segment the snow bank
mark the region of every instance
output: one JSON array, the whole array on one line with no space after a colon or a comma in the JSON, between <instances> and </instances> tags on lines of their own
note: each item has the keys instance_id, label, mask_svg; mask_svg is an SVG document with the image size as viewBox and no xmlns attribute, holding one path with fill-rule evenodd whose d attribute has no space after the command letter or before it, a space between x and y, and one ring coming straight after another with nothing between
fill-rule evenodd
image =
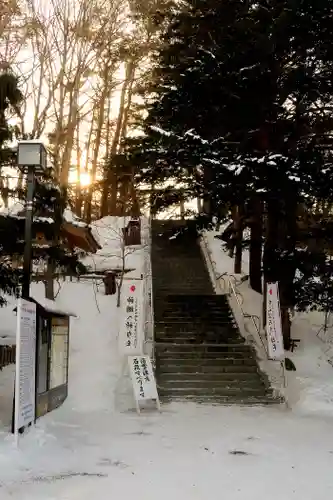
<instances>
[{"instance_id":1,"label":"snow bank","mask_svg":"<svg viewBox=\"0 0 333 500\"><path fill-rule=\"evenodd\" d=\"M69 398L62 407L38 421L37 427L22 438L19 451L14 449L12 437L0 432L1 500L89 500L93 498L135 498L139 500L168 500L172 498L187 500L203 500L207 495L214 500L221 499L221 491L230 500L256 499L263 500L269 494L270 500L326 500L333 492L332 464L333 458L332 419L325 415L311 415L306 418L301 414L277 408L245 408L187 404L164 405L162 414L145 412L139 417L135 412L121 411L117 394L122 363L117 354L117 330L118 312L114 296L105 296L91 283L66 282L60 290L60 299L71 309L77 311L78 317L71 320ZM0 373L0 381L7 378L11 387L10 369Z\"/></svg>"},{"instance_id":2,"label":"snow bank","mask_svg":"<svg viewBox=\"0 0 333 500\"><path fill-rule=\"evenodd\" d=\"M25 205L23 201L19 201L14 203L7 208L3 206L0 210L0 215L5 216L18 217L16 218L25 219ZM78 227L87 227L88 225L78 217L68 208L64 210L63 217L64 221ZM34 219L35 221L46 222L53 224L54 220L50 217L35 216Z\"/></svg>"},{"instance_id":3,"label":"snow bank","mask_svg":"<svg viewBox=\"0 0 333 500\"><path fill-rule=\"evenodd\" d=\"M65 209L63 215L63 217L66 222L78 227L87 227L88 225L77 216L69 209Z\"/></svg>"},{"instance_id":4,"label":"snow bank","mask_svg":"<svg viewBox=\"0 0 333 500\"><path fill-rule=\"evenodd\" d=\"M324 406L323 393L327 396L326 387L331 381L331 366L319 363L321 353L310 352L305 341L294 354L298 369L296 373L304 382L302 396L291 412L281 407L245 408L187 404L174 404L163 406L162 414L147 411L138 416L135 412L122 410L131 407L133 400L122 401L119 386L123 363L117 353L117 340L119 316L115 296L105 296L93 282L64 282L59 294L59 301L78 314L71 321L70 346L69 396L62 407L38 421L37 427L26 434L20 441L20 450L13 449L13 441L4 428L0 435L0 480L1 500L89 500L93 498L135 498L139 500L168 500L172 498L185 500L220 499L222 495L231 500L262 500L269 496L270 500L325 500L333 494L332 464L333 460L332 415L329 410L330 403ZM0 373L0 408L10 404L13 384L12 367L8 367ZM244 296L246 302L251 299L250 289ZM317 412L311 412L309 405L316 406ZM35 296L43 292L39 287ZM299 323L302 331L306 326ZM298 319L306 321L308 317Z\"/></svg>"},{"instance_id":5,"label":"snow bank","mask_svg":"<svg viewBox=\"0 0 333 500\"><path fill-rule=\"evenodd\" d=\"M107 216L91 224L92 234L102 247L96 254L87 256L82 259L82 263L92 272L101 272L109 270L119 270L123 269L123 258L125 261L125 269L131 270L131 274L127 274L128 277L140 277L143 272L143 258L145 242L141 245L124 247L123 229L126 227L131 218L127 217ZM141 218L142 230L147 224L147 219L143 217Z\"/></svg>"},{"instance_id":6,"label":"snow bank","mask_svg":"<svg viewBox=\"0 0 333 500\"><path fill-rule=\"evenodd\" d=\"M0 308L0 345L15 345L16 341L16 313L13 311L16 306L16 302L13 298L9 298L8 303L4 306Z\"/></svg>"},{"instance_id":7,"label":"snow bank","mask_svg":"<svg viewBox=\"0 0 333 500\"><path fill-rule=\"evenodd\" d=\"M286 394L288 402L292 407L293 411L303 415L316 414L333 416L333 386L331 381L333 376L333 368L329 362L332 357L332 349L333 331L331 335L332 338L321 341L317 334L324 321L323 313L310 313L296 314L292 322L292 338L301 340L294 353L288 352L287 356L296 364L296 372L287 372L288 387ZM231 276L233 284L237 280L237 290L243 310L248 314L253 315L260 319L260 326L261 338L265 337L262 325L262 296L250 288L248 281L240 282L241 278L249 273L249 253L247 249L243 250L242 267L242 274L236 275L233 271L234 259L230 258L224 248L223 242L213 237L221 232L208 231L204 235L210 251L216 274L221 277L222 291L227 291L224 287L227 283L227 279L223 279L223 275ZM268 376L274 388L281 389L282 383L282 374L279 367L279 363L269 361L253 326L250 321L246 321L246 331L242 332L251 342L255 342L261 368ZM232 304L236 317L238 307Z\"/></svg>"},{"instance_id":8,"label":"snow bank","mask_svg":"<svg viewBox=\"0 0 333 500\"><path fill-rule=\"evenodd\" d=\"M17 318L16 313L14 310L17 305L17 298L10 296L6 296L7 303L4 307L0 308L0 345L14 345L16 342L16 324ZM77 311L68 305L64 300L62 294L58 295L55 301L52 301L45 298L45 289L43 283L31 283L31 297L48 310L48 311L60 314L66 314L70 316L77 316ZM60 282L60 289L64 286L64 282Z\"/></svg>"},{"instance_id":9,"label":"snow bank","mask_svg":"<svg viewBox=\"0 0 333 500\"><path fill-rule=\"evenodd\" d=\"M249 264L249 252L245 249L242 254L242 272L240 276L234 273L234 259L228 257L228 252L225 246L225 242L215 237L222 234L223 232L232 221L228 221L221 225L219 231L205 231L204 234L208 244L211 252L213 261L215 262L216 270L219 274L233 274L238 278L248 274ZM248 239L248 233L246 239Z\"/></svg>"}]
</instances>

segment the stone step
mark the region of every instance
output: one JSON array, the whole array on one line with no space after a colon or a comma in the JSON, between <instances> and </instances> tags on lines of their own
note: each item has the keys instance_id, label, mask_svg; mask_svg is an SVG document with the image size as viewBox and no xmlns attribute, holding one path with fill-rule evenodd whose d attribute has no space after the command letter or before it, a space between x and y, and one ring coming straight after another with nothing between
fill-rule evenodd
<instances>
[{"instance_id":1,"label":"stone step","mask_svg":"<svg viewBox=\"0 0 333 500\"><path fill-rule=\"evenodd\" d=\"M211 318L204 316L197 316L187 317L183 315L171 314L159 311L154 310L157 325L161 323L171 325L175 324L184 325L201 325L205 328L209 327L210 325L214 328L219 325L226 326L230 326L231 329L237 328L235 320L233 316L222 315L220 314L212 315Z\"/></svg>"},{"instance_id":2,"label":"stone step","mask_svg":"<svg viewBox=\"0 0 333 500\"><path fill-rule=\"evenodd\" d=\"M205 262L203 262L201 252L196 249L191 249L191 250L182 244L169 243L165 240L160 239L156 245L154 241L154 248L152 252L152 258L153 262L157 265L162 265L164 259L166 266L174 261L179 264L181 258L185 262L188 267L192 267L191 262L198 262L200 266L200 269L206 266Z\"/></svg>"},{"instance_id":3,"label":"stone step","mask_svg":"<svg viewBox=\"0 0 333 500\"><path fill-rule=\"evenodd\" d=\"M227 314L232 317L232 312L229 306L224 304L211 304L204 301L199 301L189 305L173 302L175 303L169 303L167 300L167 296L162 297L154 297L154 304L156 309L164 310L167 312L176 312L180 314L184 314L189 315L197 314L198 316L207 315L218 313ZM195 297L195 295L189 295L189 297Z\"/></svg>"},{"instance_id":4,"label":"stone step","mask_svg":"<svg viewBox=\"0 0 333 500\"><path fill-rule=\"evenodd\" d=\"M213 336L209 337L206 333L201 336L199 335L195 335L183 337L169 336L171 337L156 335L156 341L158 342L176 344L190 344L194 346L207 343L215 344L219 344L222 342L227 342L232 343L232 338L225 336L217 336L219 337ZM234 344L238 343L240 339L235 339Z\"/></svg>"},{"instance_id":5,"label":"stone step","mask_svg":"<svg viewBox=\"0 0 333 500\"><path fill-rule=\"evenodd\" d=\"M236 327L233 328L226 324L208 325L206 327L201 323L186 324L180 323L175 323L171 324L167 323L157 323L155 326L155 339L158 343L163 341L159 340L163 337L171 338L176 337L188 338L193 337L202 338L207 337L216 339L223 338L227 340L219 342L222 343L227 344L231 341L237 340L240 344L245 341L240 335Z\"/></svg>"},{"instance_id":6,"label":"stone step","mask_svg":"<svg viewBox=\"0 0 333 500\"><path fill-rule=\"evenodd\" d=\"M183 352L184 354L188 352L192 353L199 352L208 352L206 353L212 352L213 354L220 353L232 353L236 352L251 356L253 355L253 351L252 347L247 344L243 342L238 342L234 344L222 343L218 345L206 343L207 344L200 344L194 348L192 345L180 345L176 344L170 345L169 343L165 344L161 342L155 342L155 345L157 352L169 351L170 352Z\"/></svg>"},{"instance_id":7,"label":"stone step","mask_svg":"<svg viewBox=\"0 0 333 500\"><path fill-rule=\"evenodd\" d=\"M205 291L206 288L210 287L210 283L207 283L207 278L199 278L193 279L188 276L182 276L178 275L173 277L171 274L162 280L157 280L153 279L153 286L158 289L160 288L164 289L169 287L172 292L173 288L176 292L179 288L188 290L194 287L198 288L204 287L201 291ZM212 290L209 288L208 292Z\"/></svg>"},{"instance_id":8,"label":"stone step","mask_svg":"<svg viewBox=\"0 0 333 500\"><path fill-rule=\"evenodd\" d=\"M155 324L155 331L163 335L170 336L177 335L175 336L197 335L202 336L206 334L210 336L214 335L217 339L220 336L225 336L232 339L238 338L240 343L242 342L242 338L239 333L237 328L229 325L226 323L208 324L206 325L202 323L197 322L185 323L177 323L179 322L170 323L160 322ZM220 343L229 343L227 341Z\"/></svg>"},{"instance_id":9,"label":"stone step","mask_svg":"<svg viewBox=\"0 0 333 500\"><path fill-rule=\"evenodd\" d=\"M151 255L152 255L152 260L155 267L159 266L162 270L173 265L180 267L180 263L184 262L183 270L187 268L192 271L194 263L198 263L198 270L206 269L206 264L203 262L201 253L196 251L190 251L180 246L173 245L166 249L161 245L159 249L155 248Z\"/></svg>"},{"instance_id":10,"label":"stone step","mask_svg":"<svg viewBox=\"0 0 333 500\"><path fill-rule=\"evenodd\" d=\"M218 357L216 356L212 357L206 356L198 356L194 358L175 356L171 353L156 356L156 364L162 369L174 366L185 368L192 367L205 367L205 370L208 366L215 367L230 367L231 371L235 367L255 367L257 371L257 364L254 358L239 357L223 356Z\"/></svg>"},{"instance_id":11,"label":"stone step","mask_svg":"<svg viewBox=\"0 0 333 500\"><path fill-rule=\"evenodd\" d=\"M204 306L208 308L222 310L230 310L229 302L227 300L224 295L215 295L216 299L210 295L199 295L201 294L187 296L186 294L177 294L176 297L173 293L160 299L158 298L155 299L158 305L166 306L172 308L176 307L182 310L195 310L196 308ZM220 296L223 299L217 300Z\"/></svg>"},{"instance_id":12,"label":"stone step","mask_svg":"<svg viewBox=\"0 0 333 500\"><path fill-rule=\"evenodd\" d=\"M210 318L204 315L200 317L201 316L187 316L168 313L162 312L154 309L154 313L157 320L156 323L175 324L195 324L199 325L202 324L206 328L210 325L214 326L219 325L224 325L229 326L232 328L236 326L236 322L233 316L229 316L221 314L212 315Z\"/></svg>"},{"instance_id":13,"label":"stone step","mask_svg":"<svg viewBox=\"0 0 333 500\"><path fill-rule=\"evenodd\" d=\"M263 382L258 372L207 372L203 371L193 372L184 371L174 372L161 372L160 369L156 369L156 377L160 386L165 386L164 382L167 383L174 383L176 386L178 383L185 384L199 384L208 382L212 384L219 384L225 383L227 387L229 383L246 384L250 385L257 384L264 386Z\"/></svg>"},{"instance_id":14,"label":"stone step","mask_svg":"<svg viewBox=\"0 0 333 500\"><path fill-rule=\"evenodd\" d=\"M154 250L151 255L152 255L152 259L155 269L158 267L163 270L163 269L177 267L185 271L187 270L193 274L193 266L196 262L198 265L198 271L206 270L206 266L205 262L203 262L201 253L196 251L188 251L187 249L183 249L179 247L170 248L166 251L162 246L158 251ZM185 263L182 268L181 263Z\"/></svg>"},{"instance_id":15,"label":"stone step","mask_svg":"<svg viewBox=\"0 0 333 500\"><path fill-rule=\"evenodd\" d=\"M223 317L212 317L210 322L208 318L204 318L200 320L198 318L174 317L166 317L164 316L157 321L156 322L156 326L162 326L160 327L168 326L170 330L175 324L179 328L183 327L186 332L188 327L196 326L199 328L201 327L205 329L212 327L212 329L220 326L229 328L232 330L237 329L235 321L233 317L229 318Z\"/></svg>"},{"instance_id":16,"label":"stone step","mask_svg":"<svg viewBox=\"0 0 333 500\"><path fill-rule=\"evenodd\" d=\"M160 396L163 401L177 400L226 404L265 404L271 402L271 393L267 389L266 379L261 374L258 368L254 351L241 336L226 295L215 295L210 278L195 232L183 234L176 238L170 238L180 225L171 221L154 221L152 240L152 265L155 321L155 344L156 376Z\"/></svg>"},{"instance_id":17,"label":"stone step","mask_svg":"<svg viewBox=\"0 0 333 500\"><path fill-rule=\"evenodd\" d=\"M254 379L250 381L246 380L191 380L189 381L181 379L177 380L165 380L161 381L157 379L157 387L166 391L170 390L173 394L176 390L180 390L184 393L194 394L199 393L208 393L226 395L230 391L237 394L249 391L262 396L266 395L266 388L260 379Z\"/></svg>"},{"instance_id":18,"label":"stone step","mask_svg":"<svg viewBox=\"0 0 333 500\"><path fill-rule=\"evenodd\" d=\"M179 328L183 326L185 330L187 326L195 325L199 327L201 326L206 329L211 326L213 330L214 329L219 326L226 327L230 327L231 330L238 329L234 317L227 317L223 316L219 317L212 317L210 322L209 318L204 317L202 318L188 318L181 316L180 317L174 316L167 316L164 314L159 313L155 314L156 320L156 325L169 325L171 329L173 325L178 325Z\"/></svg>"},{"instance_id":19,"label":"stone step","mask_svg":"<svg viewBox=\"0 0 333 500\"><path fill-rule=\"evenodd\" d=\"M176 309L182 311L186 311L190 312L195 311L200 307L205 307L212 311L216 310L229 311L230 307L228 303L220 302L221 303L216 303L212 301L204 299L198 299L193 295L189 295L187 303L182 300L176 301L169 301L167 296L162 298L164 299L156 300L158 306L169 308L171 311Z\"/></svg>"},{"instance_id":20,"label":"stone step","mask_svg":"<svg viewBox=\"0 0 333 500\"><path fill-rule=\"evenodd\" d=\"M225 360L226 364L236 362L234 363L243 361L251 364L252 358L247 353L239 352L209 352L199 350L197 345L195 351L193 345L193 350L186 352L180 350L176 351L172 350L170 346L170 352L156 352L156 359L161 363L165 364L170 362L175 363L183 364L187 360L193 360L193 362L200 362L203 360L208 360L212 362L216 359L220 361ZM255 359L254 362L253 364L256 364Z\"/></svg>"},{"instance_id":21,"label":"stone step","mask_svg":"<svg viewBox=\"0 0 333 500\"><path fill-rule=\"evenodd\" d=\"M156 322L157 325L168 325L172 328L172 325L179 325L179 327L184 326L184 327L194 325L203 326L201 327L206 328L210 326L215 327L220 325L232 328L236 327L236 323L233 317L227 317L223 315L209 318L205 317L200 318L179 316L169 316L156 314L158 320Z\"/></svg>"},{"instance_id":22,"label":"stone step","mask_svg":"<svg viewBox=\"0 0 333 500\"><path fill-rule=\"evenodd\" d=\"M238 374L242 375L254 373L258 373L257 367L255 363L247 365L243 363L239 364L231 363L227 360L223 359L218 363L213 364L207 360L203 360L205 362L196 361L196 363L187 363L188 360L183 360L182 362L178 362L171 359L167 362L158 363L156 370L156 375L169 374L177 374L181 369L183 373L199 375L197 374L207 374L229 374L232 376Z\"/></svg>"},{"instance_id":23,"label":"stone step","mask_svg":"<svg viewBox=\"0 0 333 500\"><path fill-rule=\"evenodd\" d=\"M198 307L204 307L209 310L216 311L230 311L230 307L228 303L220 302L214 302L209 300L203 299L197 299L197 297L193 295L189 295L187 303L183 300L173 301L169 301L167 296L162 298L164 299L156 300L158 306L168 308L171 310L177 310L187 312L193 312L198 310Z\"/></svg>"},{"instance_id":24,"label":"stone step","mask_svg":"<svg viewBox=\"0 0 333 500\"><path fill-rule=\"evenodd\" d=\"M201 286L200 288L196 287L189 288L189 289L178 287L177 290L180 293L182 293L187 296L193 295L197 295L198 292L203 291ZM171 291L172 293L175 289L167 288L157 288L159 289L154 288L154 301L156 297L163 298L163 297L169 295ZM208 290L206 289L206 291L210 291Z\"/></svg>"},{"instance_id":25,"label":"stone step","mask_svg":"<svg viewBox=\"0 0 333 500\"><path fill-rule=\"evenodd\" d=\"M188 343L190 348L191 346L193 350L193 342L197 342L198 345L211 345L222 344L237 345L245 341L241 339L236 332L232 333L229 331L212 331L208 332L204 330L198 331L191 331L183 332L185 331L178 332L161 330L155 329L155 343L164 344L164 338L166 344L174 343L172 345L184 344ZM179 339L180 342L176 341Z\"/></svg>"},{"instance_id":26,"label":"stone step","mask_svg":"<svg viewBox=\"0 0 333 500\"><path fill-rule=\"evenodd\" d=\"M252 395L244 397L238 395L236 396L229 395L225 396L200 394L200 396L196 395L180 395L178 394L170 395L166 392L160 391L159 395L163 404L168 404L174 402L184 403L189 402L203 405L240 406L266 406L274 404L282 404L284 400L273 397L273 395L268 394L264 396L254 396Z\"/></svg>"},{"instance_id":27,"label":"stone step","mask_svg":"<svg viewBox=\"0 0 333 500\"><path fill-rule=\"evenodd\" d=\"M197 310L184 309L176 307L173 307L167 304L163 305L154 301L154 312L156 313L163 314L167 317L178 317L176 318L182 317L186 319L190 319L205 320L213 318L220 317L229 319L233 319L234 317L233 313L229 310L225 308L216 308L214 309L204 304L202 306L198 306Z\"/></svg>"},{"instance_id":28,"label":"stone step","mask_svg":"<svg viewBox=\"0 0 333 500\"><path fill-rule=\"evenodd\" d=\"M203 396L208 397L220 396L225 397L237 397L244 400L250 397L254 397L265 398L272 393L263 387L241 387L238 382L237 385L229 388L225 387L199 387L193 384L193 386L181 387L172 387L158 386L158 391L161 397L165 396L170 397L185 397L186 399L190 398Z\"/></svg>"},{"instance_id":29,"label":"stone step","mask_svg":"<svg viewBox=\"0 0 333 500\"><path fill-rule=\"evenodd\" d=\"M198 296L190 295L186 301L182 297L185 295L179 295L179 300L171 300L170 295L167 297L163 297L158 304L165 307L169 307L172 310L176 308L180 310L187 311L195 311L199 307L205 306L206 307L213 310L229 310L230 308L229 303L224 301L218 302L209 299L203 298L198 298Z\"/></svg>"},{"instance_id":30,"label":"stone step","mask_svg":"<svg viewBox=\"0 0 333 500\"><path fill-rule=\"evenodd\" d=\"M205 300L209 301L210 300L215 303L219 303L221 302L228 303L226 294L217 295L213 294L198 294L196 298L198 300L200 301ZM168 298L170 302L187 302L190 300L195 300L195 298L191 297L190 299L181 295L175 294L171 294Z\"/></svg>"},{"instance_id":31,"label":"stone step","mask_svg":"<svg viewBox=\"0 0 333 500\"><path fill-rule=\"evenodd\" d=\"M198 290L197 294L201 292L201 293L206 291L208 293L212 290L211 285L206 279L191 279L187 276L182 277L178 276L174 278L172 276L168 276L168 278L162 281L156 281L153 277L153 286L159 288L163 289L170 288L170 294L179 293L183 293L177 290L180 288L186 290L190 290L195 286ZM203 289L200 288L203 287Z\"/></svg>"}]
</instances>

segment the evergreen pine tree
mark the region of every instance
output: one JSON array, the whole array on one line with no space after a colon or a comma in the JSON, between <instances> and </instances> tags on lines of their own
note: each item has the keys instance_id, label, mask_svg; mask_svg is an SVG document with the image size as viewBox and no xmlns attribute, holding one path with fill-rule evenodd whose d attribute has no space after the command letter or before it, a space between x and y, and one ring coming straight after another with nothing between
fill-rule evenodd
<instances>
[{"instance_id":1,"label":"evergreen pine tree","mask_svg":"<svg viewBox=\"0 0 333 500\"><path fill-rule=\"evenodd\" d=\"M6 146L9 140L13 139L13 128L8 124L7 113L11 110L18 112L20 104L22 100L22 95L18 87L18 82L16 77L9 71L0 73L0 176L2 165L7 163L10 158L10 149ZM11 262L7 257L14 251L17 240L17 234L10 221L5 221L0 227L0 307L5 302L2 294L18 294L19 286L20 273L12 269Z\"/></svg>"},{"instance_id":2,"label":"evergreen pine tree","mask_svg":"<svg viewBox=\"0 0 333 500\"><path fill-rule=\"evenodd\" d=\"M64 214L65 198L54 182L52 172L45 172L35 180L34 205L34 217L42 216L53 220L53 224L45 224L45 228L50 227L49 231L46 230L46 237L51 244L49 246L35 247L33 253L33 261L42 260L49 263L48 285L46 289L49 298L53 298L53 274L56 267L75 273L83 269L78 260L78 253L69 251L62 243L59 236ZM23 217L0 217L0 292L5 295L12 294L19 295L22 275L22 270L13 267L13 260L24 253L24 205L26 197L26 187L20 190L13 188L8 195L22 201ZM11 127L8 122L8 116L9 110L19 115L22 95L19 89L17 78L11 72L7 71L0 74L0 171L2 175L2 169L9 166L19 174L17 166L17 154L15 149L10 144L19 138L19 130L15 127ZM0 306L5 302L4 296L0 294ZM33 236L36 231L33 224Z\"/></svg>"},{"instance_id":3,"label":"evergreen pine tree","mask_svg":"<svg viewBox=\"0 0 333 500\"><path fill-rule=\"evenodd\" d=\"M316 199L332 200L332 172L330 154L332 122L330 112L333 90L333 53L330 33L332 1L246 1L188 0L182 10L172 15L157 62L153 91L153 99L143 124L144 136L132 141L123 160L139 166L139 179L153 185L170 181L186 186L180 195L192 198L199 196L210 202L210 214L218 216L224 204L243 205L257 198L265 205L267 222L264 259L265 280L279 281L285 323L289 322L288 307L296 301L293 286L296 269L299 265L297 248L297 205L305 199L314 203ZM179 201L181 196L168 188L160 190L155 204L160 208ZM288 324L285 324L285 344L289 344Z\"/></svg>"}]
</instances>

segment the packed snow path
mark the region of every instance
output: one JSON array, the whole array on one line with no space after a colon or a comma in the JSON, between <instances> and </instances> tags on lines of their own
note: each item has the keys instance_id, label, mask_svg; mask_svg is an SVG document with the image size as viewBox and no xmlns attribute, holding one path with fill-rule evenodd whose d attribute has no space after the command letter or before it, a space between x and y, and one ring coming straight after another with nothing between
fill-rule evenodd
<instances>
[{"instance_id":1,"label":"packed snow path","mask_svg":"<svg viewBox=\"0 0 333 500\"><path fill-rule=\"evenodd\" d=\"M70 397L63 407L39 421L37 428L21 440L20 451L14 450L12 437L4 432L0 438L0 500L90 500L96 498L103 500L135 498L139 500L202 500L206 498L236 500L322 500L333 497L333 418L301 415L281 408L251 408L198 406L190 404L174 404L165 406L161 415L154 413L138 416L132 411L128 411L132 404L129 393L122 397L119 387L120 362L117 356L117 328L115 298L97 294L98 312L92 284L67 283L61 290L62 300L77 311L80 317L72 322L70 380Z\"/></svg>"}]
</instances>

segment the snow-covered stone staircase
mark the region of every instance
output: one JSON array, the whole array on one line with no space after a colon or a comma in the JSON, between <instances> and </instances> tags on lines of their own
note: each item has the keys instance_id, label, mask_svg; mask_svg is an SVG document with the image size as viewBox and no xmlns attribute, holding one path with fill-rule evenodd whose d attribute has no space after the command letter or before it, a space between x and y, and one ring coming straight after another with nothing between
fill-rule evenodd
<instances>
[{"instance_id":1,"label":"snow-covered stone staircase","mask_svg":"<svg viewBox=\"0 0 333 500\"><path fill-rule=\"evenodd\" d=\"M230 404L266 404L274 401L267 379L259 370L254 350L243 339L236 324L226 296L214 294L208 272L195 236L187 234L173 237L179 221L152 221L152 267L154 300L156 375L159 393L162 400L191 400L201 402L212 402Z\"/></svg>"}]
</instances>

